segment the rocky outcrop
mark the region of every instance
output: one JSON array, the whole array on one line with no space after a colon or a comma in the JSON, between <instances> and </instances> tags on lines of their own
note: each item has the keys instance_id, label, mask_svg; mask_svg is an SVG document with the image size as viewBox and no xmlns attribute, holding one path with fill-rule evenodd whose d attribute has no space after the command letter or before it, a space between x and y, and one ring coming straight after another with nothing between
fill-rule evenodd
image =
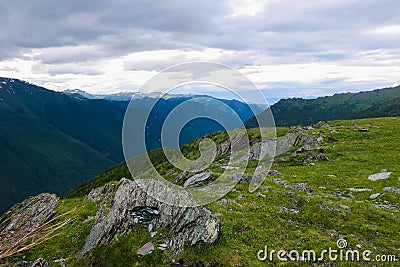
<instances>
[{"instance_id":1,"label":"rocky outcrop","mask_svg":"<svg viewBox=\"0 0 400 267\"><path fill-rule=\"evenodd\" d=\"M275 141L270 139L255 143L250 149L250 160L259 160L268 157L277 156L286 153L292 149L296 146L302 146L299 150L299 152L310 151L318 148L323 141L322 137L318 137L312 134L308 134L303 130L298 130L296 131L277 138ZM265 148L264 151L261 151L261 147ZM273 152L275 146L275 154Z\"/></svg>"},{"instance_id":2,"label":"rocky outcrop","mask_svg":"<svg viewBox=\"0 0 400 267\"><path fill-rule=\"evenodd\" d=\"M55 208L58 204L58 197L53 194L44 193L40 195L32 197L20 203L16 204L0 218L0 259L10 256L18 252L18 250L23 248L29 241L29 246L35 246L33 239L41 233L46 234L41 227L53 217L55 213ZM48 265L27 265L30 266L50 266Z\"/></svg>"},{"instance_id":3,"label":"rocky outcrop","mask_svg":"<svg viewBox=\"0 0 400 267\"><path fill-rule=\"evenodd\" d=\"M57 206L59 198L54 194L44 193L27 199L21 203L16 204L2 216L0 218L0 233L11 232L11 231L16 232L28 232L32 231L38 227L42 222L46 221L50 218L55 214L54 208Z\"/></svg>"},{"instance_id":4,"label":"rocky outcrop","mask_svg":"<svg viewBox=\"0 0 400 267\"><path fill-rule=\"evenodd\" d=\"M184 184L184 188L188 188L202 186L207 184L214 179L211 172L209 171L206 172L200 173L193 176L186 180Z\"/></svg>"},{"instance_id":5,"label":"rocky outcrop","mask_svg":"<svg viewBox=\"0 0 400 267\"><path fill-rule=\"evenodd\" d=\"M212 244L217 241L220 235L220 221L212 215L210 211L200 206L196 206L191 195L183 191L175 191L160 181L156 180L136 180L134 181L123 178L120 181L115 192L110 194L114 196L109 203L108 212L99 209L95 222L81 252L81 256L85 255L87 252L101 244L109 243L115 240L118 235L129 233L134 227L143 222L138 218L144 218L147 224L151 226L153 232L162 227L169 230L170 248L172 252L177 253L181 252L185 243L193 245L199 242L203 242ZM145 188L149 190L160 192L166 197L173 197L181 202L176 205L171 205L156 199L148 194L141 188ZM104 199L109 198L106 193ZM187 202L187 206L181 205ZM102 189L94 189L100 191Z\"/></svg>"},{"instance_id":6,"label":"rocky outcrop","mask_svg":"<svg viewBox=\"0 0 400 267\"><path fill-rule=\"evenodd\" d=\"M182 181L186 180L190 175L188 171L185 170L183 171L179 174L177 175L173 181L174 184L178 184Z\"/></svg>"},{"instance_id":7,"label":"rocky outcrop","mask_svg":"<svg viewBox=\"0 0 400 267\"><path fill-rule=\"evenodd\" d=\"M284 180L280 178L277 178L272 181L275 182L275 183L283 186L287 189L291 190L302 191L306 193L311 195L315 195L316 194L314 190L308 187L308 183L301 183L293 185L288 185Z\"/></svg>"}]
</instances>

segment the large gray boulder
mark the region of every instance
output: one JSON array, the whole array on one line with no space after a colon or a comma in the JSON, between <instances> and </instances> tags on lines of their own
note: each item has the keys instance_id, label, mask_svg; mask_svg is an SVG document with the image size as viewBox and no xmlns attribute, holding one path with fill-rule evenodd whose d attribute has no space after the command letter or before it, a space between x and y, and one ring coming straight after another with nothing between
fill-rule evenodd
<instances>
[{"instance_id":1,"label":"large gray boulder","mask_svg":"<svg viewBox=\"0 0 400 267\"><path fill-rule=\"evenodd\" d=\"M269 139L258 142L252 145L250 149L250 160L259 160L270 157L277 156L284 154L292 149L296 146L302 146L303 149L307 149L307 151L317 149L322 142L322 138L314 135L310 134L303 130L299 130L274 139ZM262 146L264 148L262 152L261 150Z\"/></svg>"},{"instance_id":2,"label":"large gray boulder","mask_svg":"<svg viewBox=\"0 0 400 267\"><path fill-rule=\"evenodd\" d=\"M134 181L123 178L119 183L116 190L115 195L109 203L109 208L107 213L99 209L95 222L81 252L81 256L85 255L87 252L101 244L109 243L114 241L118 235L127 234L142 221L138 218L145 218L146 224L151 224L152 232L161 227L169 229L170 248L173 253L180 253L183 249L185 242L193 245L199 242L203 242L211 244L217 241L220 235L220 221L212 215L210 211L200 206L195 206L195 203L191 195L184 191L176 191L162 182L157 180L136 180ZM160 201L149 195L145 191L152 191L162 192L165 197L173 197L180 202L175 205L170 205L164 202ZM144 190L137 184L146 185L146 190ZM104 199L111 198L106 193ZM185 202L187 206L182 206Z\"/></svg>"}]
</instances>

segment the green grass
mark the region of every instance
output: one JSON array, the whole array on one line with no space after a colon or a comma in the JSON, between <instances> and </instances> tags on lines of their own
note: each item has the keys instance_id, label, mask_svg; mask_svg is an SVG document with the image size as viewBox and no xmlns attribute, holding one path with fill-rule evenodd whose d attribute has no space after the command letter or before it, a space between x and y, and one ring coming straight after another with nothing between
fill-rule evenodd
<instances>
[{"instance_id":1,"label":"green grass","mask_svg":"<svg viewBox=\"0 0 400 267\"><path fill-rule=\"evenodd\" d=\"M83 200L78 193L88 192L89 189L111 180L117 180L127 173L123 164L114 168L85 184L84 190L78 191L73 198L64 199L60 204L59 213L80 205L86 206L70 215L78 219L66 228L64 233L41 247L25 253L17 258L33 259L40 256L52 259L71 255L67 262L73 266L169 266L173 260L182 259L187 266L199 260L207 266L265 266L269 265L286 266L310 266L306 263L292 262L262 262L257 259L257 252L266 245L271 249L301 250L314 249L317 253L330 247L335 249L337 239L342 236L348 241L349 247L355 249L358 244L376 254L395 254L399 259L400 221L399 211L391 211L378 208L374 204L391 204L400 206L399 194L382 191L383 187L400 187L400 125L400 118L365 119L350 121L336 121L328 122L333 128L318 128L308 131L337 139L338 143L323 143L324 155L329 157L330 161L316 161L314 166L302 163L301 159L306 153L294 157L290 152L281 156L288 161L275 164L271 167L284 175L283 179L290 185L306 181L317 195L310 195L305 192L290 190L273 182L273 177L268 177L262 185L271 187L271 191L261 192L264 196L248 193L248 183L238 184L235 189L224 197L228 200L228 204L211 203L207 206L222 222L222 236L215 246L199 244L194 247L187 245L183 253L178 256L157 250L152 254L139 258L136 254L136 250L147 241L162 242L162 235L151 238L146 229L135 228L131 234L120 238L118 242L100 247L92 251L87 259L76 260L74 257L80 250L93 221L82 223L87 216L95 214L95 207L89 201ZM367 179L370 174L380 172L381 168L393 172L389 179L377 181L371 181ZM364 266L366 262L324 262L327 266ZM225 159L219 157L211 169L217 174L222 171L219 167ZM358 188L371 188L371 192L349 192L349 187ZM300 213L288 213L280 209L284 207L300 209ZM336 209L342 212L323 210L317 204L322 204ZM368 197L377 191L384 194L373 201ZM186 146L186 153L195 148L198 140ZM288 129L282 128L277 131L281 134L287 133ZM213 137L217 140L227 140L217 134ZM359 128L368 128L371 132L360 132ZM337 204L347 205L352 210L347 210ZM247 167L254 167L255 162L251 162ZM240 194L244 195L244 199L237 199Z\"/></svg>"}]
</instances>

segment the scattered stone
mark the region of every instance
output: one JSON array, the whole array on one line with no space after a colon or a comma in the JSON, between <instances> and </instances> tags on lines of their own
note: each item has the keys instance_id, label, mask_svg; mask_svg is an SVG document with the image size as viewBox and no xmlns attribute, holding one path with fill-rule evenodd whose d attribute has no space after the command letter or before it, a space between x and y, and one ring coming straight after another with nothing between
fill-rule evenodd
<instances>
[{"instance_id":1,"label":"scattered stone","mask_svg":"<svg viewBox=\"0 0 400 267\"><path fill-rule=\"evenodd\" d=\"M326 189L326 187L324 186L319 186L319 189Z\"/></svg>"},{"instance_id":2,"label":"scattered stone","mask_svg":"<svg viewBox=\"0 0 400 267\"><path fill-rule=\"evenodd\" d=\"M352 192L368 192L373 190L369 188L368 188L349 188L348 190Z\"/></svg>"},{"instance_id":3,"label":"scattered stone","mask_svg":"<svg viewBox=\"0 0 400 267\"><path fill-rule=\"evenodd\" d=\"M225 205L229 204L228 203L228 200L226 199L222 199L218 201L218 204Z\"/></svg>"},{"instance_id":4,"label":"scattered stone","mask_svg":"<svg viewBox=\"0 0 400 267\"><path fill-rule=\"evenodd\" d=\"M241 200L245 198L243 194L241 194L237 197L239 201L240 200Z\"/></svg>"},{"instance_id":5,"label":"scattered stone","mask_svg":"<svg viewBox=\"0 0 400 267\"><path fill-rule=\"evenodd\" d=\"M390 187L385 187L384 186L383 191L390 192L395 192L399 194L400 194L400 188Z\"/></svg>"},{"instance_id":6,"label":"scattered stone","mask_svg":"<svg viewBox=\"0 0 400 267\"><path fill-rule=\"evenodd\" d=\"M266 195L259 193L258 194L257 192L256 197L266 197Z\"/></svg>"},{"instance_id":7,"label":"scattered stone","mask_svg":"<svg viewBox=\"0 0 400 267\"><path fill-rule=\"evenodd\" d=\"M260 186L258 189L263 192L266 192L271 190L272 188L269 186Z\"/></svg>"},{"instance_id":8,"label":"scattered stone","mask_svg":"<svg viewBox=\"0 0 400 267\"><path fill-rule=\"evenodd\" d=\"M287 207L283 206L279 208L282 209L280 210L286 212L290 213L294 213L296 214L300 212L300 209L296 207Z\"/></svg>"},{"instance_id":9,"label":"scattered stone","mask_svg":"<svg viewBox=\"0 0 400 267\"><path fill-rule=\"evenodd\" d=\"M50 265L49 261L46 261L48 260L42 258L38 258L38 259L34 261L30 267L50 267Z\"/></svg>"},{"instance_id":10,"label":"scattered stone","mask_svg":"<svg viewBox=\"0 0 400 267\"><path fill-rule=\"evenodd\" d=\"M329 161L329 158L328 157L324 155L320 155L319 158L319 160L324 161Z\"/></svg>"},{"instance_id":11,"label":"scattered stone","mask_svg":"<svg viewBox=\"0 0 400 267\"><path fill-rule=\"evenodd\" d=\"M275 183L283 186L287 189L292 190L302 191L312 195L315 195L315 191L312 189L308 187L308 183L300 183L296 185L287 185L285 181L284 180L280 178L277 178L272 181L275 182Z\"/></svg>"},{"instance_id":12,"label":"scattered stone","mask_svg":"<svg viewBox=\"0 0 400 267\"><path fill-rule=\"evenodd\" d=\"M377 193L370 195L370 199L375 199L379 197L380 195L381 197L381 193Z\"/></svg>"},{"instance_id":13,"label":"scattered stone","mask_svg":"<svg viewBox=\"0 0 400 267\"><path fill-rule=\"evenodd\" d=\"M172 241L170 240L165 240L165 243L161 244L158 245L158 249L162 250L162 251L166 250L166 249L171 247L172 245Z\"/></svg>"},{"instance_id":14,"label":"scattered stone","mask_svg":"<svg viewBox=\"0 0 400 267\"><path fill-rule=\"evenodd\" d=\"M374 181L380 180L383 179L387 179L391 174L391 172L387 172L386 170L383 170L379 173L373 174L368 177L369 180Z\"/></svg>"},{"instance_id":15,"label":"scattered stone","mask_svg":"<svg viewBox=\"0 0 400 267\"><path fill-rule=\"evenodd\" d=\"M299 195L293 192L284 192L283 194L284 196L299 197Z\"/></svg>"},{"instance_id":16,"label":"scattered stone","mask_svg":"<svg viewBox=\"0 0 400 267\"><path fill-rule=\"evenodd\" d=\"M337 206L343 209L347 210L351 210L352 209L348 206L343 204L337 204Z\"/></svg>"},{"instance_id":17,"label":"scattered stone","mask_svg":"<svg viewBox=\"0 0 400 267\"><path fill-rule=\"evenodd\" d=\"M304 163L308 163L313 162L311 161L317 158L317 156L312 154L308 154L303 158L302 158L301 162Z\"/></svg>"},{"instance_id":18,"label":"scattered stone","mask_svg":"<svg viewBox=\"0 0 400 267\"><path fill-rule=\"evenodd\" d=\"M307 194L314 195L316 194L314 190L308 187L308 183L300 183L296 185L289 185L291 186L287 185L286 188L288 189L300 191L306 192Z\"/></svg>"},{"instance_id":19,"label":"scattered stone","mask_svg":"<svg viewBox=\"0 0 400 267\"><path fill-rule=\"evenodd\" d=\"M346 214L342 211L332 207L322 204L318 204L316 205L322 209L332 211L338 212L340 214L344 216L346 216Z\"/></svg>"},{"instance_id":20,"label":"scattered stone","mask_svg":"<svg viewBox=\"0 0 400 267\"><path fill-rule=\"evenodd\" d=\"M286 187L287 185L285 181L283 179L279 178L275 178L274 180L273 178L273 182L277 184L282 185Z\"/></svg>"},{"instance_id":21,"label":"scattered stone","mask_svg":"<svg viewBox=\"0 0 400 267\"><path fill-rule=\"evenodd\" d=\"M267 172L267 176L283 176L283 174L275 170L270 170Z\"/></svg>"},{"instance_id":22,"label":"scattered stone","mask_svg":"<svg viewBox=\"0 0 400 267\"><path fill-rule=\"evenodd\" d=\"M390 204L375 204L373 205L377 208L393 211L399 211L399 207L395 205L393 205L389 203Z\"/></svg>"},{"instance_id":23,"label":"scattered stone","mask_svg":"<svg viewBox=\"0 0 400 267\"><path fill-rule=\"evenodd\" d=\"M189 188L194 187L203 186L207 184L212 180L213 180L213 177L210 171L206 171L208 172L205 172L198 174L195 175L186 180L184 184L184 188Z\"/></svg>"},{"instance_id":24,"label":"scattered stone","mask_svg":"<svg viewBox=\"0 0 400 267\"><path fill-rule=\"evenodd\" d=\"M336 236L338 236L338 233L336 232L329 232L329 235L333 237Z\"/></svg>"},{"instance_id":25,"label":"scattered stone","mask_svg":"<svg viewBox=\"0 0 400 267\"><path fill-rule=\"evenodd\" d=\"M59 258L61 259L57 259L52 262L57 263L59 263L61 267L66 267L65 260L64 258Z\"/></svg>"},{"instance_id":26,"label":"scattered stone","mask_svg":"<svg viewBox=\"0 0 400 267\"><path fill-rule=\"evenodd\" d=\"M150 242L147 243L137 250L137 254L141 256L144 256L153 252L154 250L154 244Z\"/></svg>"},{"instance_id":27,"label":"scattered stone","mask_svg":"<svg viewBox=\"0 0 400 267\"><path fill-rule=\"evenodd\" d=\"M324 176L328 177L338 177L336 175L332 174L328 174Z\"/></svg>"},{"instance_id":28,"label":"scattered stone","mask_svg":"<svg viewBox=\"0 0 400 267\"><path fill-rule=\"evenodd\" d=\"M303 146L295 151L295 154L306 152L308 151L312 151L314 149L311 145L307 144Z\"/></svg>"},{"instance_id":29,"label":"scattered stone","mask_svg":"<svg viewBox=\"0 0 400 267\"><path fill-rule=\"evenodd\" d=\"M361 250L362 249L362 245L361 244L357 244L356 247L357 248Z\"/></svg>"},{"instance_id":30,"label":"scattered stone","mask_svg":"<svg viewBox=\"0 0 400 267\"><path fill-rule=\"evenodd\" d=\"M362 128L357 130L360 132L371 132L371 130L364 128Z\"/></svg>"}]
</instances>

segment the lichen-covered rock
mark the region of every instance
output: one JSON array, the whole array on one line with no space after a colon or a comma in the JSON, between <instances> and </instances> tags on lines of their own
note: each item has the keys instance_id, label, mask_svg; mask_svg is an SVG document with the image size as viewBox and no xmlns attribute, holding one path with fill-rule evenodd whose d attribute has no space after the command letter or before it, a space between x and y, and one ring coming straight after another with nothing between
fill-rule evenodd
<instances>
[{"instance_id":1,"label":"lichen-covered rock","mask_svg":"<svg viewBox=\"0 0 400 267\"><path fill-rule=\"evenodd\" d=\"M44 193L39 195L32 197L20 203L16 204L2 216L0 218L0 233L8 232L13 231L32 231L36 228L43 222L47 220L52 217L55 213L54 209L58 204L59 198L54 194Z\"/></svg>"},{"instance_id":2,"label":"lichen-covered rock","mask_svg":"<svg viewBox=\"0 0 400 267\"><path fill-rule=\"evenodd\" d=\"M217 241L220 235L220 221L212 215L210 211L200 206L196 206L194 201L190 194L184 191L180 191L176 192L161 181L155 180L137 180L133 181L124 178L120 180L114 197L111 202L108 213L101 212L97 217L95 222L81 252L81 256L101 244L109 243L115 240L117 235L129 233L139 220L135 220L134 212L141 206L151 207L160 212L152 220L151 224L155 231L161 227L168 229L171 241L171 251L175 253L180 253L187 242L193 245L200 241L212 244ZM177 200L177 205L170 205L156 199L145 192L142 188L145 184L147 191L151 190L161 192L167 197L171 197L175 194L179 194ZM187 206L182 205L185 202ZM138 186L139 182L142 186Z\"/></svg>"},{"instance_id":3,"label":"lichen-covered rock","mask_svg":"<svg viewBox=\"0 0 400 267\"><path fill-rule=\"evenodd\" d=\"M92 201L97 203L103 200L104 196L116 190L116 185L114 184L107 184L103 186L94 189L85 197L88 199Z\"/></svg>"},{"instance_id":4,"label":"lichen-covered rock","mask_svg":"<svg viewBox=\"0 0 400 267\"><path fill-rule=\"evenodd\" d=\"M253 144L250 149L250 160L259 160L265 158L281 155L291 150L295 146L303 146L299 151L303 152L306 151L317 149L322 142L322 138L316 136L311 134L307 134L305 131L301 130L281 136L274 140L269 139ZM263 148L263 151L260 149Z\"/></svg>"}]
</instances>

